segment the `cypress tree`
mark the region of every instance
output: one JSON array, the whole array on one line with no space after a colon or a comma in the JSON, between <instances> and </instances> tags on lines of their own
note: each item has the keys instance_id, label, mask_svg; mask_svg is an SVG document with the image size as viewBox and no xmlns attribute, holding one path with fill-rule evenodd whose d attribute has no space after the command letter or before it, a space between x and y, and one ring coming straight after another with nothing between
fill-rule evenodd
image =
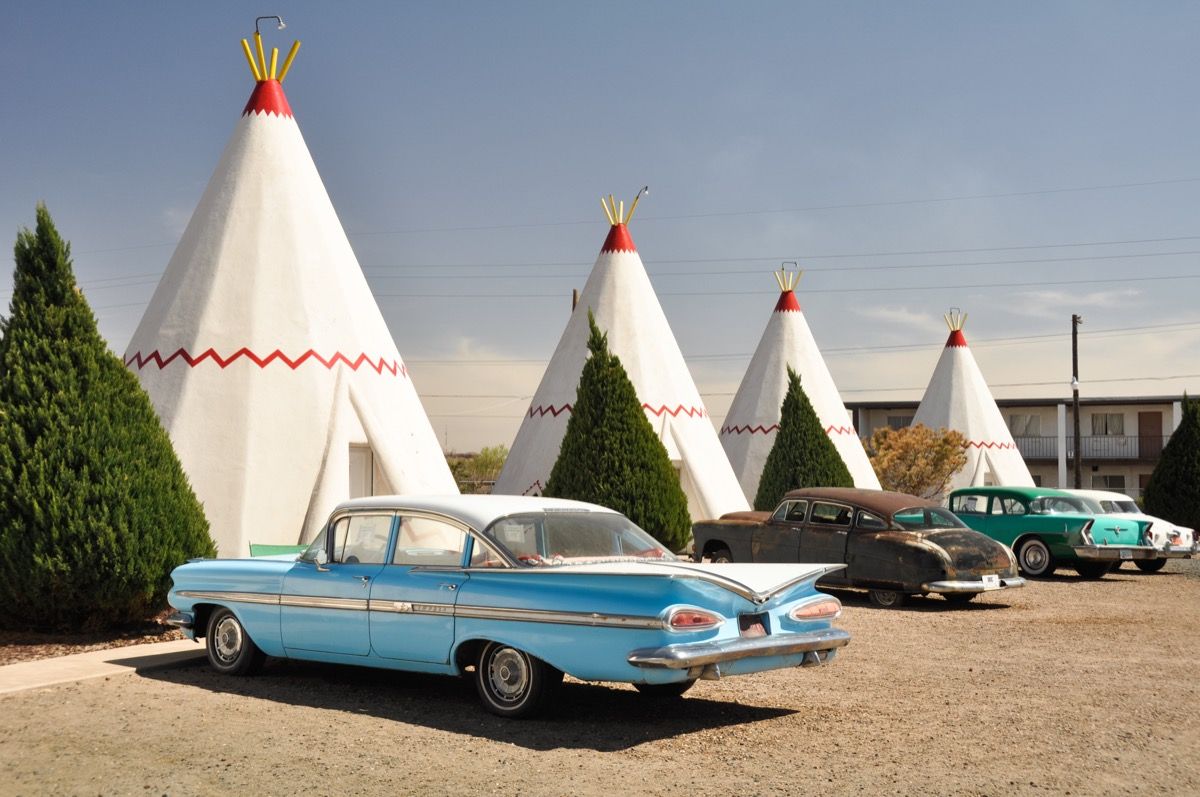
<instances>
[{"instance_id":1,"label":"cypress tree","mask_svg":"<svg viewBox=\"0 0 1200 797\"><path fill-rule=\"evenodd\" d=\"M15 244L14 292L8 317L0 320L0 628L88 629L144 620L164 607L171 569L191 557L215 555L206 520L145 391L100 336L94 315L74 280L69 244L61 239L44 204L38 204L36 230L22 229Z\"/></svg>"},{"instance_id":2,"label":"cypress tree","mask_svg":"<svg viewBox=\"0 0 1200 797\"><path fill-rule=\"evenodd\" d=\"M1161 458L1152 473L1144 494L1144 507L1147 514L1158 516L1182 526L1200 529L1200 399L1190 399L1184 395L1182 417L1179 425L1162 451Z\"/></svg>"},{"instance_id":3,"label":"cypress tree","mask_svg":"<svg viewBox=\"0 0 1200 797\"><path fill-rule=\"evenodd\" d=\"M804 487L854 487L853 480L843 460L825 431L802 387L800 378L789 365L788 370L788 389L781 408L781 419L776 438L765 464L754 503L755 510L773 510L787 491Z\"/></svg>"},{"instance_id":4,"label":"cypress tree","mask_svg":"<svg viewBox=\"0 0 1200 797\"><path fill-rule=\"evenodd\" d=\"M601 332L589 310L589 357L583 368L575 402L555 464L543 494L600 504L621 512L674 552L686 546L691 531L686 499L669 456L654 431L619 358L609 352L606 333Z\"/></svg>"}]
</instances>

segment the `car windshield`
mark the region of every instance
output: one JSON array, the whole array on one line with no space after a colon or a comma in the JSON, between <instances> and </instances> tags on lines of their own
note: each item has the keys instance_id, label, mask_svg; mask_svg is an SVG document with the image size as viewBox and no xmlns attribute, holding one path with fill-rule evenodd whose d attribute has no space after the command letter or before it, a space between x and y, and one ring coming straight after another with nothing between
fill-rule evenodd
<instances>
[{"instance_id":1,"label":"car windshield","mask_svg":"<svg viewBox=\"0 0 1200 797\"><path fill-rule=\"evenodd\" d=\"M1094 514L1103 514L1106 510L1101 506L1099 502L1094 499L1082 496L1078 497L1078 499L1083 505L1087 512Z\"/></svg>"},{"instance_id":2,"label":"car windshield","mask_svg":"<svg viewBox=\"0 0 1200 797\"><path fill-rule=\"evenodd\" d=\"M1142 511L1135 501L1129 500L1114 501L1116 509L1113 511L1117 511L1134 514L1142 514Z\"/></svg>"},{"instance_id":3,"label":"car windshield","mask_svg":"<svg viewBox=\"0 0 1200 797\"><path fill-rule=\"evenodd\" d=\"M1095 514L1096 512L1087 508L1082 499L1072 496L1043 496L1030 501L1030 514L1070 514L1074 513Z\"/></svg>"},{"instance_id":4,"label":"car windshield","mask_svg":"<svg viewBox=\"0 0 1200 797\"><path fill-rule=\"evenodd\" d=\"M911 507L899 511L893 514L893 520L904 529L911 530L953 528L968 528L965 524L956 516L948 510L940 507Z\"/></svg>"},{"instance_id":5,"label":"car windshield","mask_svg":"<svg viewBox=\"0 0 1200 797\"><path fill-rule=\"evenodd\" d=\"M532 566L544 566L619 561L656 561L675 560L676 556L622 514L590 511L548 511L509 516L496 521L486 530L486 535L500 545L517 561Z\"/></svg>"}]
</instances>

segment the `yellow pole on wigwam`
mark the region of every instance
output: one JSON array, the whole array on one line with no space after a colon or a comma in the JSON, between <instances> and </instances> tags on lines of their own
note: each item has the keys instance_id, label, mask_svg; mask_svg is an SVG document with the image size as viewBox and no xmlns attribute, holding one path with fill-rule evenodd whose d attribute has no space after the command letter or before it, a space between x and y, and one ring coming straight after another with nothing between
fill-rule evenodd
<instances>
[{"instance_id":1,"label":"yellow pole on wigwam","mask_svg":"<svg viewBox=\"0 0 1200 797\"><path fill-rule=\"evenodd\" d=\"M611 226L615 226L616 222L613 217L612 213L609 208L606 199L602 196L601 201L602 207L609 222Z\"/></svg>"},{"instance_id":2,"label":"yellow pole on wigwam","mask_svg":"<svg viewBox=\"0 0 1200 797\"><path fill-rule=\"evenodd\" d=\"M267 72L264 48L261 35L257 30L254 37L256 48L257 56L260 68L260 73L265 77Z\"/></svg>"},{"instance_id":3,"label":"yellow pole on wigwam","mask_svg":"<svg viewBox=\"0 0 1200 797\"><path fill-rule=\"evenodd\" d=\"M283 82L301 45L300 41L296 40L292 46L287 57L284 62L278 78L279 82Z\"/></svg>"},{"instance_id":4,"label":"yellow pole on wigwam","mask_svg":"<svg viewBox=\"0 0 1200 797\"><path fill-rule=\"evenodd\" d=\"M278 60L278 56L279 52L277 47L273 47L272 52L269 76L271 80L275 80Z\"/></svg>"},{"instance_id":5,"label":"yellow pole on wigwam","mask_svg":"<svg viewBox=\"0 0 1200 797\"><path fill-rule=\"evenodd\" d=\"M246 39L242 39L242 45L248 63L252 73L256 81L261 81L263 78L254 59L249 43Z\"/></svg>"}]
</instances>

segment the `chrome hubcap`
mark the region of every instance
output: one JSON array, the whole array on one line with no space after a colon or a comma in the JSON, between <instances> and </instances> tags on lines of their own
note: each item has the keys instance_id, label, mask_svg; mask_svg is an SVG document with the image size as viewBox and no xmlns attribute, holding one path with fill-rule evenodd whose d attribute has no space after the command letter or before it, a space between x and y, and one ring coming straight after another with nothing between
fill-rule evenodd
<instances>
[{"instance_id":1,"label":"chrome hubcap","mask_svg":"<svg viewBox=\"0 0 1200 797\"><path fill-rule=\"evenodd\" d=\"M492 692L498 700L508 703L517 702L523 698L529 684L529 666L525 658L517 651L511 648L502 648L492 655L488 669L488 681Z\"/></svg>"},{"instance_id":2,"label":"chrome hubcap","mask_svg":"<svg viewBox=\"0 0 1200 797\"><path fill-rule=\"evenodd\" d=\"M1026 570L1033 572L1039 572L1045 568L1047 561L1047 552L1040 545L1030 544L1023 549L1022 554Z\"/></svg>"},{"instance_id":3,"label":"chrome hubcap","mask_svg":"<svg viewBox=\"0 0 1200 797\"><path fill-rule=\"evenodd\" d=\"M224 662L231 662L236 659L242 647L242 628L235 618L228 615L219 622L214 634L214 648L217 656Z\"/></svg>"}]
</instances>

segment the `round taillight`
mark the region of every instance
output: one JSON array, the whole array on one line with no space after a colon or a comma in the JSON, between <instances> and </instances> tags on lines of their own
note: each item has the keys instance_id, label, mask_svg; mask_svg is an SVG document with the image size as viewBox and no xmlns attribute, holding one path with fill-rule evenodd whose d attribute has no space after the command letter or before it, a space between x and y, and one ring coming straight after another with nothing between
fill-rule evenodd
<instances>
[{"instance_id":1,"label":"round taillight","mask_svg":"<svg viewBox=\"0 0 1200 797\"><path fill-rule=\"evenodd\" d=\"M788 615L794 620L806 621L837 618L841 613L842 606L839 600L831 596L803 604L791 610Z\"/></svg>"},{"instance_id":2,"label":"round taillight","mask_svg":"<svg viewBox=\"0 0 1200 797\"><path fill-rule=\"evenodd\" d=\"M722 622L722 618L710 612L697 609L682 609L674 612L670 615L668 623L671 630L702 630L715 627Z\"/></svg>"}]
</instances>

